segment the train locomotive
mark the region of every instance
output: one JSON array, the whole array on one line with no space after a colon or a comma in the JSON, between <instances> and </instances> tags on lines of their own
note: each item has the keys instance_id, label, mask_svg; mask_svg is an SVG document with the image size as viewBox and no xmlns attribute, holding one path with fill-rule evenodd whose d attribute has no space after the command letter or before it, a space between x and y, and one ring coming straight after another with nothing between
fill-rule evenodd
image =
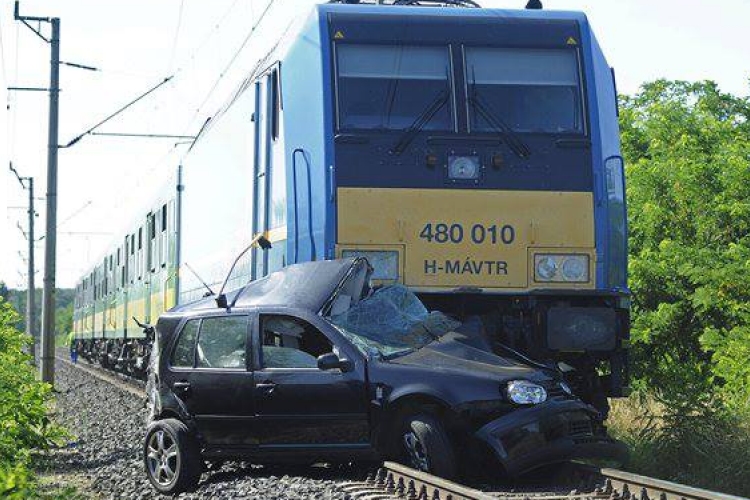
<instances>
[{"instance_id":1,"label":"train locomotive","mask_svg":"<svg viewBox=\"0 0 750 500\"><path fill-rule=\"evenodd\" d=\"M135 321L152 322L166 309L198 299L223 280L231 261L253 237L262 233L273 246L268 250L254 248L238 261L226 288L238 287L290 264L343 257L365 256L373 266L375 284L402 283L418 294L426 306L475 324L498 350L512 350L538 362L557 364L580 397L607 412L607 398L624 395L628 380L629 292L627 285L627 230L623 160L620 152L615 78L583 12L473 8L473 2L341 2L319 4L281 35L273 50L258 62L224 106L210 118L174 173L174 182L76 285L74 329L81 354L105 365L139 375L146 367L151 341Z\"/></svg>"}]
</instances>

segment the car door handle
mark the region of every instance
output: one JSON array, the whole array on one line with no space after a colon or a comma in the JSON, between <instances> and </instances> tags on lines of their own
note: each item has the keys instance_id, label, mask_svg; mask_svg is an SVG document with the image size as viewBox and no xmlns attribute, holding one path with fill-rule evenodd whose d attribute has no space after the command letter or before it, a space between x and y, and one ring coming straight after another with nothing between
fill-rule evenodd
<instances>
[{"instance_id":1,"label":"car door handle","mask_svg":"<svg viewBox=\"0 0 750 500\"><path fill-rule=\"evenodd\" d=\"M182 394L184 394L188 393L191 387L190 383L186 381L178 381L180 382L175 382L173 385L173 390Z\"/></svg>"},{"instance_id":2,"label":"car door handle","mask_svg":"<svg viewBox=\"0 0 750 500\"><path fill-rule=\"evenodd\" d=\"M272 382L263 382L265 383L260 383L256 384L256 388L264 394L267 395L272 395L275 391L277 384L276 384Z\"/></svg>"}]
</instances>

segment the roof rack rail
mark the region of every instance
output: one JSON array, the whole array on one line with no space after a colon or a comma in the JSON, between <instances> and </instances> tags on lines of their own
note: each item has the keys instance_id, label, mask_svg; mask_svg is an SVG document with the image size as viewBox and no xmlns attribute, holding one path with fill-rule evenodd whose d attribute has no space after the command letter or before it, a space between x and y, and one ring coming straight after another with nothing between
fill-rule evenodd
<instances>
[{"instance_id":1,"label":"roof rack rail","mask_svg":"<svg viewBox=\"0 0 750 500\"><path fill-rule=\"evenodd\" d=\"M424 5L458 7L481 8L481 6L476 2L472 0L329 0L328 3L349 4L380 5L422 6Z\"/></svg>"}]
</instances>

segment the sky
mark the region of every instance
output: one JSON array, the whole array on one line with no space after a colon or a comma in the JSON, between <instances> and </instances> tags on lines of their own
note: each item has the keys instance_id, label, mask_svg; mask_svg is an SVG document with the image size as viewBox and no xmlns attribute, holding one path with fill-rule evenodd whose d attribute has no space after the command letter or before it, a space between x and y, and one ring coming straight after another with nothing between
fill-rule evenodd
<instances>
[{"instance_id":1,"label":"sky","mask_svg":"<svg viewBox=\"0 0 750 500\"><path fill-rule=\"evenodd\" d=\"M128 132L192 136L223 102L294 17L306 12L315 0L56 0L21 0L21 15L61 18L61 60L96 67L96 72L64 66L60 68L60 144L68 141L172 74L169 82L101 128L100 132ZM615 67L620 93L633 94L644 83L659 78L716 81L723 91L739 95L750 94L750 0L543 0L546 9L586 11L611 66ZM73 287L79 276L91 266L152 195L166 181L186 147L175 139L133 139L87 136L71 148L59 151L57 287ZM0 107L0 280L15 288L25 288L27 243L17 225L27 229L26 195L8 167L10 161L21 175L35 177L37 238L44 233L48 97L44 92L2 92L6 104ZM49 78L49 46L25 26L13 21L13 1L0 0L0 86L48 87ZM522 8L526 0L478 0L483 7ZM36 244L36 287L42 287L44 240Z\"/></svg>"}]
</instances>

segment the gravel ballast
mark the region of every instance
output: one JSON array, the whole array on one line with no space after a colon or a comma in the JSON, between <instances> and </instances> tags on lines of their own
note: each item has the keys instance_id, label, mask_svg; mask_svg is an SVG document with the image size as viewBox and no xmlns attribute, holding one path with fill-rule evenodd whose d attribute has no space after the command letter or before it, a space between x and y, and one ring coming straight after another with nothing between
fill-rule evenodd
<instances>
[{"instance_id":1,"label":"gravel ballast","mask_svg":"<svg viewBox=\"0 0 750 500\"><path fill-rule=\"evenodd\" d=\"M46 459L50 474L64 476L67 482L74 482L82 494L95 498L139 499L144 498L175 498L159 496L147 480L143 467L142 446L145 430L145 411L143 400L123 390L58 360L57 362L55 419L73 435L67 449L53 450ZM343 499L345 494L339 490L341 482L355 478L351 471L316 467L310 468L283 466L262 467L241 463L226 463L220 470L204 473L197 490L177 497L188 499L252 498L265 499Z\"/></svg>"}]
</instances>

